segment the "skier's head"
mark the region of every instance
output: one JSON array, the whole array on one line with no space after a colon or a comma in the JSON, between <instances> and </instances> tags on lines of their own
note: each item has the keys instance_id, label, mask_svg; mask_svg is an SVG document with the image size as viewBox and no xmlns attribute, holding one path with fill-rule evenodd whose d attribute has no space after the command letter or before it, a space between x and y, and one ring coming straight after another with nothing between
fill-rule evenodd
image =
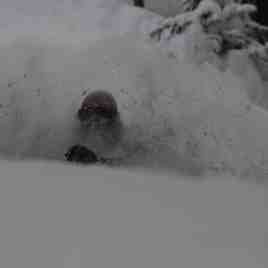
<instances>
[{"instance_id":1,"label":"skier's head","mask_svg":"<svg viewBox=\"0 0 268 268\"><path fill-rule=\"evenodd\" d=\"M102 90L97 90L87 95L82 102L77 114L78 118L79 119L81 123L90 123L95 121L99 121L103 120L107 122L112 122L117 119L118 115L119 116L116 102L113 96L109 92Z\"/></svg>"}]
</instances>

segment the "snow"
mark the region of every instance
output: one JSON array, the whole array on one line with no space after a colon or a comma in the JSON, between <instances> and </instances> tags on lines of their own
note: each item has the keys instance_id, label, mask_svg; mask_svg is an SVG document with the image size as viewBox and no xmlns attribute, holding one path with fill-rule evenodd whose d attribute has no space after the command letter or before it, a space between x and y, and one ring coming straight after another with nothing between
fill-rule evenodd
<instances>
[{"instance_id":1,"label":"snow","mask_svg":"<svg viewBox=\"0 0 268 268\"><path fill-rule=\"evenodd\" d=\"M77 267L69 259L71 250L80 256L80 267L214 267L267 267L267 209L268 125L266 84L245 51L233 52L225 60L219 60L213 51L218 42L203 33L198 24L193 24L185 34L159 44L145 37L162 19L159 15L129 6L124 0L64 1L42 1L14 1L0 1L1 38L0 45L0 143L1 158L0 192L0 264L4 267ZM126 134L120 143L110 147L100 138L93 134L84 135L80 130L75 114L85 93L98 89L108 90L116 98ZM117 169L97 166L72 166L62 162L65 151L75 143L84 144L101 154L125 158Z\"/></svg>"},{"instance_id":2,"label":"snow","mask_svg":"<svg viewBox=\"0 0 268 268\"><path fill-rule=\"evenodd\" d=\"M154 12L163 16L174 16L181 12L183 7L184 7L184 0L167 0L163 1L157 0L145 0L144 2L146 8Z\"/></svg>"},{"instance_id":3,"label":"snow","mask_svg":"<svg viewBox=\"0 0 268 268\"><path fill-rule=\"evenodd\" d=\"M200 174L212 169L226 170L245 176L258 176L265 179L268 153L266 137L268 133L267 112L260 107L268 104L265 98L265 87L246 55L235 53L229 57L224 71L217 70L212 64L194 65L191 60L204 61L208 54L206 44L196 51L192 37L196 38L195 30L184 38L189 44L184 51L186 56L184 60L178 62L156 46L134 34L116 35L89 45L90 41L67 43L63 32L61 42L52 38L24 37L1 44L0 57L3 63L0 67L1 93L0 146L2 153L10 157L31 158L62 159L67 148L75 143L82 143L102 154L106 153L125 158L128 164L140 165L149 167L156 166L163 168L183 169ZM109 148L109 152L105 151L106 145L98 136L90 135L83 137L79 130L78 122L75 116L85 91L90 92L97 89L109 90L116 98L125 128L125 137L117 148ZM189 63L185 62L188 57Z\"/></svg>"},{"instance_id":4,"label":"snow","mask_svg":"<svg viewBox=\"0 0 268 268\"><path fill-rule=\"evenodd\" d=\"M244 183L228 176L206 178L205 180L164 173L156 173L146 170L121 170L98 167L76 167L59 163L33 162L13 162L1 161L0 200L1 221L0 232L1 236L0 251L1 267L62 267L66 268L99 267L191 267L212 268L216 267L261 268L267 267L267 226L268 222L267 205L267 188L253 183Z\"/></svg>"}]
</instances>

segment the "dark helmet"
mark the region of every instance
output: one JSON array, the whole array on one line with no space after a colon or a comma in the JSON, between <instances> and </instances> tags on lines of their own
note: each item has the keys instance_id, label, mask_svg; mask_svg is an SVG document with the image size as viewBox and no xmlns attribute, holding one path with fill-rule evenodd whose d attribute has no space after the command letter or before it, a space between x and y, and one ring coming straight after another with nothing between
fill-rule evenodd
<instances>
[{"instance_id":1,"label":"dark helmet","mask_svg":"<svg viewBox=\"0 0 268 268\"><path fill-rule=\"evenodd\" d=\"M109 121L114 120L118 117L118 113L117 104L114 98L111 93L108 92L103 90L99 90L91 93L86 96L83 100L77 114L78 118L81 122L84 122L89 121L94 118L105 119Z\"/></svg>"}]
</instances>

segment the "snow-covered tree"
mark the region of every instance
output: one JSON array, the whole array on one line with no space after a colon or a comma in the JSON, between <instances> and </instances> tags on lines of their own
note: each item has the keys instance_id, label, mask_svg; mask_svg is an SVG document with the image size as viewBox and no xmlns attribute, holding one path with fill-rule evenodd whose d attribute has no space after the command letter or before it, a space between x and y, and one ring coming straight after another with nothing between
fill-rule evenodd
<instances>
[{"instance_id":1,"label":"snow-covered tree","mask_svg":"<svg viewBox=\"0 0 268 268\"><path fill-rule=\"evenodd\" d=\"M151 37L160 41L164 39L169 40L179 35L188 30L191 25L196 24L200 25L204 34L216 36L218 41L217 46L217 53L222 54L232 49L243 49L261 47L265 44L268 37L268 28L256 22L252 19L252 15L256 11L256 7L252 4L243 3L239 0L197 0L187 1L185 0L185 12L174 17L165 19L163 21L151 34Z\"/></svg>"}]
</instances>

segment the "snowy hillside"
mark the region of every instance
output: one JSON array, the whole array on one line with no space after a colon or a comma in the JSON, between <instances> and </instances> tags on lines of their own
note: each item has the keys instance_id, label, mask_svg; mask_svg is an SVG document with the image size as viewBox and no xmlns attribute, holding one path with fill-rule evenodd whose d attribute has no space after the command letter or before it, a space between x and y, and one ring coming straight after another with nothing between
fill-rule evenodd
<instances>
[{"instance_id":1,"label":"snowy hillside","mask_svg":"<svg viewBox=\"0 0 268 268\"><path fill-rule=\"evenodd\" d=\"M204 29L201 24L204 9L183 17L165 20L152 12L133 7L125 0L89 0L66 1L0 0L0 153L0 267L62 267L66 268L83 267L228 267L249 268L267 267L267 225L268 126L267 63L259 52L267 53L258 46L238 50L219 56L219 47L224 43L213 29ZM96 132L82 131L76 113L85 95L99 89L109 91L116 100L124 132L117 143L110 143ZM67 165L63 162L65 150L77 143L85 145L102 156L121 159L116 167ZM225 15L212 5L212 20L219 21ZM232 21L220 26L225 32L241 24ZM232 32L231 39L243 43L245 36ZM159 38L149 38L153 31ZM226 21L232 17L226 10ZM227 34L222 40L229 40Z\"/></svg>"},{"instance_id":2,"label":"snowy hillside","mask_svg":"<svg viewBox=\"0 0 268 268\"><path fill-rule=\"evenodd\" d=\"M267 189L256 185L239 182L234 178L226 177L214 177L198 180L164 173L156 175L149 171L103 169L99 167L76 167L53 163L36 162L32 163L10 163L5 161L1 162L0 199L1 225L0 259L1 267L9 268L60 267L68 268L101 267L122 268L146 267L223 268L227 267L248 268L267 268L267 227L268 223L267 204Z\"/></svg>"}]
</instances>

